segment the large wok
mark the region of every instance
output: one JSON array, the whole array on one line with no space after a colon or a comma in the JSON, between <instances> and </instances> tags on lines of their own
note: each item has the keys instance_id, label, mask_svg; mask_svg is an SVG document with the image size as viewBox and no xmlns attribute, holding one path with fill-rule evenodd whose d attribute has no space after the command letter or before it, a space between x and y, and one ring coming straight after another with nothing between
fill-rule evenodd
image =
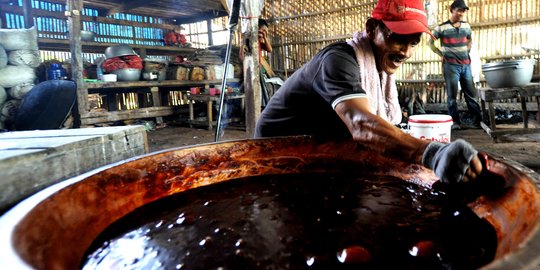
<instances>
[{"instance_id":1,"label":"large wok","mask_svg":"<svg viewBox=\"0 0 540 270\"><path fill-rule=\"evenodd\" d=\"M351 142L337 143L322 143L308 137L289 137L283 138L234 141L167 150L146 155L107 166L65 181L50 187L25 200L0 218L0 269L74 269L80 266L83 255L97 235L114 222L136 208L163 197L197 187L242 177L269 174L286 174L296 172L325 172L349 170L363 171L378 175L389 175L428 186L438 179L431 171L421 166L400 161L391 157L378 155ZM491 169L516 183L504 195L495 199L482 196L468 205L478 216L484 218L492 224L497 232L498 244L495 261L487 265L485 269L530 269L538 267L540 260L540 235L538 231L540 223L540 198L537 185L540 181L540 175L514 162L490 156Z\"/></svg>"}]
</instances>

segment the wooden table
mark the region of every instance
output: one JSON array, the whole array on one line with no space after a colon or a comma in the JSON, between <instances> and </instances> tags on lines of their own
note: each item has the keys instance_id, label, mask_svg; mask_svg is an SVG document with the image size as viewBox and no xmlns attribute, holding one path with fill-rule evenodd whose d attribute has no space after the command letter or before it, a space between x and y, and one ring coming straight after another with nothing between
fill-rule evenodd
<instances>
[{"instance_id":1,"label":"wooden table","mask_svg":"<svg viewBox=\"0 0 540 270\"><path fill-rule=\"evenodd\" d=\"M539 111L537 114L537 119L540 119L540 83L531 83L521 87L499 88L483 88L479 89L479 94L481 103L482 115L486 110L486 102L487 104L487 110L488 116L483 115L483 119L481 123L482 128L491 136L494 141L498 142L503 135L536 133L540 132L539 128L531 129L528 128L528 121L527 98L535 97L538 105ZM523 121L523 129L518 129L496 130L495 113L493 103L496 100L513 99L515 98L519 98L521 102ZM489 120L489 127L484 121L487 117Z\"/></svg>"},{"instance_id":2,"label":"wooden table","mask_svg":"<svg viewBox=\"0 0 540 270\"><path fill-rule=\"evenodd\" d=\"M189 101L189 122L190 126L196 125L200 125L207 126L208 130L212 130L214 126L217 126L217 121L214 121L213 110L213 106L214 102L219 102L220 96L218 95L212 96L208 94L192 94L187 97ZM199 120L195 119L194 114L194 108L193 104L195 101L202 102L206 103L207 112L207 116L206 120ZM225 94L225 103L223 106L224 111L227 111L227 100L241 99L241 103L242 111L244 111L245 102L244 104L245 94ZM226 119L222 119L224 123L236 122L242 119L239 117L229 117Z\"/></svg>"},{"instance_id":3,"label":"wooden table","mask_svg":"<svg viewBox=\"0 0 540 270\"><path fill-rule=\"evenodd\" d=\"M518 89L521 101L523 115L524 123L524 128L528 128L528 114L527 107L526 109L527 103L526 102L528 97L535 97L537 105L537 116L536 120L540 122L540 83L536 84L531 84L531 85L527 87L523 87Z\"/></svg>"}]
</instances>

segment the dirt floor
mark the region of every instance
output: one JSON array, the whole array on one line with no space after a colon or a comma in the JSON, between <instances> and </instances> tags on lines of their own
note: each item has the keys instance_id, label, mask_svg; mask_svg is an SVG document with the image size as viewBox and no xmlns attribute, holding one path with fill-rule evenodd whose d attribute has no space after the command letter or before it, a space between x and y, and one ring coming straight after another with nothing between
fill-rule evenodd
<instances>
[{"instance_id":1,"label":"dirt floor","mask_svg":"<svg viewBox=\"0 0 540 270\"><path fill-rule=\"evenodd\" d=\"M453 130L451 136L453 140L460 138L468 141L480 150L510 159L522 164L540 173L540 134L534 134L530 136L536 136L536 142L517 142L495 143L488 134L481 129L465 129L463 130ZM148 132L149 149L151 152L159 150L177 147L183 147L198 144L209 143L213 143L215 139L215 131L211 131L199 128L191 128L186 126L174 125L169 124L164 127L157 128ZM245 131L240 128L225 129L224 136L220 141L243 139L248 138Z\"/></svg>"}]
</instances>

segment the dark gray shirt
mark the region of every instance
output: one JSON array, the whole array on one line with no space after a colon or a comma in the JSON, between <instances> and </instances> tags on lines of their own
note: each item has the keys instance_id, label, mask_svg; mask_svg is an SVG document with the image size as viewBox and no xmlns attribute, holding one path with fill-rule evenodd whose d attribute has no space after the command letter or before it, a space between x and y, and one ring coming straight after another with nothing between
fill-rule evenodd
<instances>
[{"instance_id":1,"label":"dark gray shirt","mask_svg":"<svg viewBox=\"0 0 540 270\"><path fill-rule=\"evenodd\" d=\"M297 135L312 135L326 139L350 138L351 134L334 110L334 106L342 100L357 97L365 97L366 93L361 87L360 82L359 69L353 48L343 41L328 46L315 55L313 59L300 68L289 78L285 82L271 99L263 111L257 123L255 137L267 137Z\"/></svg>"}]
</instances>

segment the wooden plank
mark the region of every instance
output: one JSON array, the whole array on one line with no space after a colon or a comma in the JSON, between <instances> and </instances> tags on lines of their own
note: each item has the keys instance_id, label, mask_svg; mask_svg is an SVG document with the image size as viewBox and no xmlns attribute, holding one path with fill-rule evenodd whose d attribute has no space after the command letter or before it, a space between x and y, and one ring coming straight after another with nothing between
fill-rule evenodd
<instances>
[{"instance_id":1,"label":"wooden plank","mask_svg":"<svg viewBox=\"0 0 540 270\"><path fill-rule=\"evenodd\" d=\"M522 111L521 103L517 102L501 103L503 102L494 102L493 104L494 108L511 111ZM433 112L440 112L447 111L447 103L429 103L424 105L426 111ZM538 111L538 105L534 102L527 102L527 111ZM466 106L465 102L458 102L458 111L466 111L468 110Z\"/></svg>"},{"instance_id":2,"label":"wooden plank","mask_svg":"<svg viewBox=\"0 0 540 270\"><path fill-rule=\"evenodd\" d=\"M479 89L478 93L480 97L480 99L487 101L485 102L490 102L495 100L508 99L514 99L519 97L519 94L518 89L511 88L499 89L481 88L483 89Z\"/></svg>"},{"instance_id":3,"label":"wooden plank","mask_svg":"<svg viewBox=\"0 0 540 270\"><path fill-rule=\"evenodd\" d=\"M0 181L0 214L11 206L28 196L40 190L65 179L72 177L104 165L147 153L148 147L146 132L143 126L125 126L123 127L113 127L82 129L35 131L9 132L0 134L0 145L5 146L0 149L0 170L2 174Z\"/></svg>"},{"instance_id":4,"label":"wooden plank","mask_svg":"<svg viewBox=\"0 0 540 270\"><path fill-rule=\"evenodd\" d=\"M88 89L102 89L125 88L148 87L174 87L181 86L204 85L216 85L221 84L221 80L213 80L191 81L165 80L161 81L135 81L113 82L100 82L92 83L86 82L85 85ZM227 82L239 82L239 79L227 79Z\"/></svg>"},{"instance_id":5,"label":"wooden plank","mask_svg":"<svg viewBox=\"0 0 540 270\"><path fill-rule=\"evenodd\" d=\"M194 53L199 49L193 48L184 48L169 46L151 46L132 44L128 44L136 50L146 50L147 54L152 55L172 55L181 54L185 55ZM69 40L42 38L38 39L39 48L43 50L68 51L69 47ZM104 53L105 49L110 46L114 45L117 43L97 42L81 42L84 52Z\"/></svg>"},{"instance_id":6,"label":"wooden plank","mask_svg":"<svg viewBox=\"0 0 540 270\"><path fill-rule=\"evenodd\" d=\"M0 181L0 214L16 203L28 196L48 186L63 180L102 166L136 156L148 153L148 142L144 126L125 126L123 127L114 127L83 129L8 132L0 134L0 158L0 170L2 174Z\"/></svg>"},{"instance_id":7,"label":"wooden plank","mask_svg":"<svg viewBox=\"0 0 540 270\"><path fill-rule=\"evenodd\" d=\"M194 95L188 95L187 98L188 100L195 101L199 101L206 102L211 101L216 102L220 100L220 96L218 95L213 96L205 94L198 94ZM235 95L226 94L225 96L225 100L228 100L241 99L245 98L245 95L241 94Z\"/></svg>"},{"instance_id":8,"label":"wooden plank","mask_svg":"<svg viewBox=\"0 0 540 270\"><path fill-rule=\"evenodd\" d=\"M152 118L173 115L176 113L175 108L171 107L151 107L147 108L142 108L122 111L102 112L95 112L91 111L81 116L81 125L86 126L101 123L113 122L125 120L147 118Z\"/></svg>"},{"instance_id":9,"label":"wooden plank","mask_svg":"<svg viewBox=\"0 0 540 270\"><path fill-rule=\"evenodd\" d=\"M79 115L89 111L88 100L88 92L87 88L83 87L83 67L82 48L80 36L81 36L81 22L80 18L83 7L82 0L66 0L68 20L67 19L70 36L71 68L71 79L77 84L77 114L75 114L76 126L80 123Z\"/></svg>"}]
</instances>

